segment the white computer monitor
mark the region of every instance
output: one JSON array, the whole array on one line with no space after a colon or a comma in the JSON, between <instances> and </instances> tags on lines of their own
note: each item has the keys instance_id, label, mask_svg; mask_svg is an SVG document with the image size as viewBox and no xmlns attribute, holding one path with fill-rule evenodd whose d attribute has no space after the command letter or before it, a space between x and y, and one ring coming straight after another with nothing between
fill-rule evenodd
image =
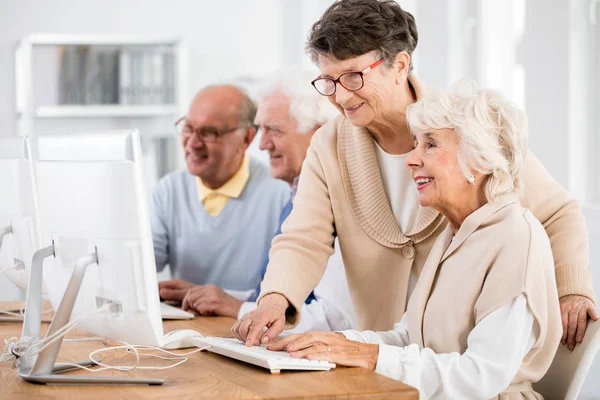
<instances>
[{"instance_id":1,"label":"white computer monitor","mask_svg":"<svg viewBox=\"0 0 600 400\"><path fill-rule=\"evenodd\" d=\"M141 145L137 131L113 131L96 134L52 135L40 137L38 143L38 159L36 163L36 175L39 204L41 247L54 245L54 256L44 260L43 273L50 300L55 310L59 306L78 260L90 254L97 254L98 262L87 267L71 316L72 320L110 303L116 303L118 311L112 314L99 314L82 320L77 327L101 336L137 345L160 346L163 335L163 330L146 192L143 181Z\"/></svg>"},{"instance_id":2,"label":"white computer monitor","mask_svg":"<svg viewBox=\"0 0 600 400\"><path fill-rule=\"evenodd\" d=\"M21 290L26 290L33 253L38 249L39 241L37 222L37 200L35 186L35 181L29 141L27 137L0 138L0 233L0 271L18 286Z\"/></svg>"}]
</instances>

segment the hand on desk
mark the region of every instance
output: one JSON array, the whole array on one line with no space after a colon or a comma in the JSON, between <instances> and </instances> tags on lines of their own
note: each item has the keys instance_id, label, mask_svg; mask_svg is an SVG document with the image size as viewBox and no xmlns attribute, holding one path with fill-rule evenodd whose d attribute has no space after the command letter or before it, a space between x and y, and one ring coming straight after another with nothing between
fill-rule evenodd
<instances>
[{"instance_id":1,"label":"hand on desk","mask_svg":"<svg viewBox=\"0 0 600 400\"><path fill-rule=\"evenodd\" d=\"M178 279L170 279L172 280L162 281L158 283L160 297L162 300L182 302L188 291L190 289L196 286L196 285L190 282L184 280Z\"/></svg>"},{"instance_id":2,"label":"hand on desk","mask_svg":"<svg viewBox=\"0 0 600 400\"><path fill-rule=\"evenodd\" d=\"M567 346L572 351L575 347L576 343L581 343L584 337L587 324L588 315L592 320L596 321L599 317L595 309L593 302L588 298L584 296L574 295L568 295L560 298L560 303L562 322L563 327L562 344Z\"/></svg>"},{"instance_id":3,"label":"hand on desk","mask_svg":"<svg viewBox=\"0 0 600 400\"><path fill-rule=\"evenodd\" d=\"M192 311L204 316L214 315L221 316L225 316L237 318L238 314L243 302L231 296L213 283L208 285L196 285L188 290L182 302L182 309L186 311Z\"/></svg>"},{"instance_id":4,"label":"hand on desk","mask_svg":"<svg viewBox=\"0 0 600 400\"><path fill-rule=\"evenodd\" d=\"M281 294L271 293L263 297L255 310L246 314L233 325L232 332L236 338L244 342L249 346L267 343L270 340L274 340L284 329L286 318L285 314L289 304L288 300ZM269 328L262 332L265 327Z\"/></svg>"},{"instance_id":5,"label":"hand on desk","mask_svg":"<svg viewBox=\"0 0 600 400\"><path fill-rule=\"evenodd\" d=\"M362 343L349 340L341 333L333 332L327 332L312 331L302 334L293 334L283 338L274 341L266 345L268 350L278 351L285 350L294 358L305 358L313 360L320 360L329 361L340 365L347 366L362 367L374 371L377 364L379 349L379 345L375 344Z\"/></svg>"}]
</instances>

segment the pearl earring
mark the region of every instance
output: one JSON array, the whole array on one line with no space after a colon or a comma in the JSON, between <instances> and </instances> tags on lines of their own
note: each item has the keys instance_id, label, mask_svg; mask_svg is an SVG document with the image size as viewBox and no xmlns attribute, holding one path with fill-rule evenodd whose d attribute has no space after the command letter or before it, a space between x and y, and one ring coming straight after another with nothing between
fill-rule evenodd
<instances>
[{"instance_id":1,"label":"pearl earring","mask_svg":"<svg viewBox=\"0 0 600 400\"><path fill-rule=\"evenodd\" d=\"M470 175L467 180L468 180L469 183L473 184L475 182L475 178L474 175Z\"/></svg>"}]
</instances>

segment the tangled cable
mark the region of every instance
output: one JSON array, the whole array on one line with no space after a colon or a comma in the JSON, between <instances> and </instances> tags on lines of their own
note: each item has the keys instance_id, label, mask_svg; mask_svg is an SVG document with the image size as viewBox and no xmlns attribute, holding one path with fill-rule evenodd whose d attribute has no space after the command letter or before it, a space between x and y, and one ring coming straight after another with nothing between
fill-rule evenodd
<instances>
[{"instance_id":1,"label":"tangled cable","mask_svg":"<svg viewBox=\"0 0 600 400\"><path fill-rule=\"evenodd\" d=\"M182 364L188 360L188 356L206 349L210 346L200 348L184 353L176 353L157 347L141 345L133 345L120 341L118 346L111 346L93 351L89 355L89 360L101 368L92 368L74 363L64 362L57 363L57 365L74 367L86 370L92 372L97 372L107 370L130 371L135 369L152 370L162 370L172 368ZM111 313L112 304L106 304L106 305L89 313L83 315L70 322L53 334L41 340L36 340L32 337L11 337L4 340L5 346L0 356L0 362L13 361L13 367L19 357L37 355L53 343L62 338L78 324L82 320L90 316L100 313ZM104 363L99 359L94 358L99 354L111 350L122 350L135 355L135 363L131 365L111 365ZM143 357L155 358L175 362L166 366L140 366L141 358ZM103 340L104 338L95 337L89 338L65 338L66 341L76 341ZM146 353L147 351L158 351L169 356Z\"/></svg>"}]
</instances>

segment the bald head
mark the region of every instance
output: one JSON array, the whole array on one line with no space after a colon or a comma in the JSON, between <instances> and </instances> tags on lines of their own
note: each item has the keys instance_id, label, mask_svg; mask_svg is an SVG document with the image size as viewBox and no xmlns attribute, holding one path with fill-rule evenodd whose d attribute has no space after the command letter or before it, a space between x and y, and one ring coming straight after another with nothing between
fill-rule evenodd
<instances>
[{"instance_id":1,"label":"bald head","mask_svg":"<svg viewBox=\"0 0 600 400\"><path fill-rule=\"evenodd\" d=\"M188 114L188 119L193 118L195 114L204 114L209 113L225 120L236 119L238 124L249 127L252 126L256 113L256 107L254 103L243 89L233 85L211 85L200 90L195 96L190 106Z\"/></svg>"},{"instance_id":2,"label":"bald head","mask_svg":"<svg viewBox=\"0 0 600 400\"><path fill-rule=\"evenodd\" d=\"M227 182L238 170L242 162L246 150L252 141L256 133L253 123L256 112L256 108L253 102L243 90L233 85L215 85L204 88L197 93L192 102L184 122L188 131L197 133L181 137L186 160L189 172L199 177L210 188L215 189ZM206 132L217 132L210 138L206 138Z\"/></svg>"}]
</instances>

